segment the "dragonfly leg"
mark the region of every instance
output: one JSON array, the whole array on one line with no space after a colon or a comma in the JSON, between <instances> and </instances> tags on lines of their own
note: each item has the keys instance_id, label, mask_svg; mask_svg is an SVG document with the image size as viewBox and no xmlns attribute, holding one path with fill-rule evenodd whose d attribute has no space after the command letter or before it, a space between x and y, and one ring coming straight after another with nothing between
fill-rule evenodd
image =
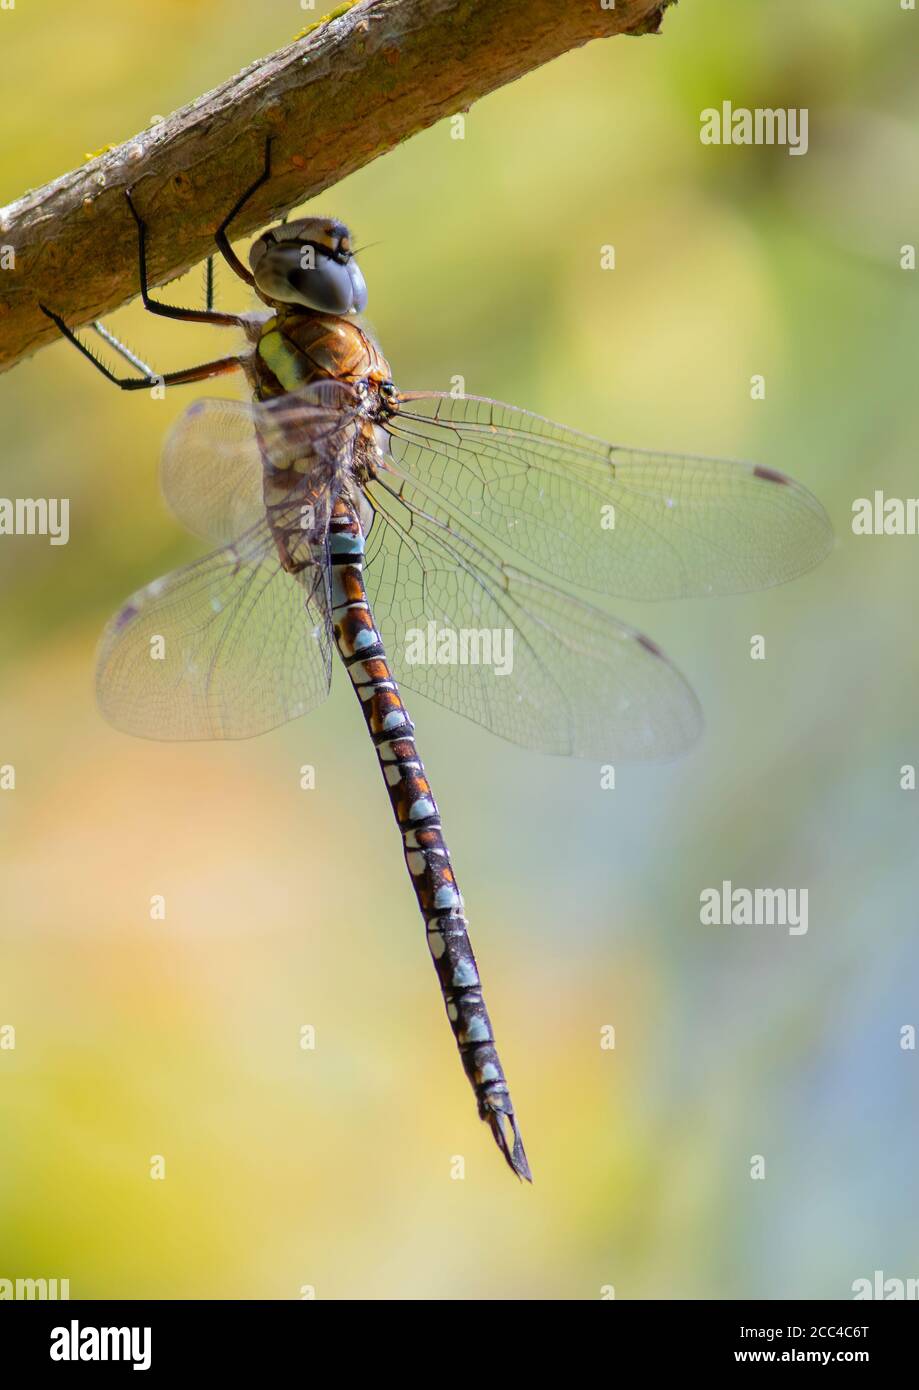
<instances>
[{"instance_id":1,"label":"dragonfly leg","mask_svg":"<svg viewBox=\"0 0 919 1390\"><path fill-rule=\"evenodd\" d=\"M145 308L152 313L178 320L211 324L215 326L241 327L245 321L237 315L215 312L209 297L208 307L204 311L165 304L152 298L149 293L146 250L147 227L144 220L136 209L130 189L125 192L127 203L138 230L138 249L140 289Z\"/></svg>"},{"instance_id":2,"label":"dragonfly leg","mask_svg":"<svg viewBox=\"0 0 919 1390\"><path fill-rule=\"evenodd\" d=\"M193 367L159 375L151 373L138 377L119 377L100 361L56 313L41 303L39 308L57 327L62 334L106 379L124 390L139 390L165 385L179 385L198 381L242 368L244 359L235 355L197 365ZM130 361L134 355L116 341L111 345Z\"/></svg>"},{"instance_id":3,"label":"dragonfly leg","mask_svg":"<svg viewBox=\"0 0 919 1390\"><path fill-rule=\"evenodd\" d=\"M271 177L271 148L274 137L269 135L265 142L263 171L241 196L215 232L215 240L219 250L235 274L252 287L255 283L253 274L239 259L230 244L227 234L228 227L260 187Z\"/></svg>"},{"instance_id":4,"label":"dragonfly leg","mask_svg":"<svg viewBox=\"0 0 919 1390\"><path fill-rule=\"evenodd\" d=\"M457 887L438 812L414 739L414 728L402 700L371 613L362 576L364 540L358 516L351 504L340 499L333 509L328 540L332 572L332 613L336 644L358 696L375 747L403 843L406 863L426 928L428 943L463 1067L475 1093L480 1118L487 1123L509 1167L520 1179L532 1180L516 1116L483 996L460 894Z\"/></svg>"},{"instance_id":5,"label":"dragonfly leg","mask_svg":"<svg viewBox=\"0 0 919 1390\"><path fill-rule=\"evenodd\" d=\"M152 368L123 343L99 320L95 320L91 325L92 329L120 356L138 371L148 378L155 375Z\"/></svg>"}]
</instances>

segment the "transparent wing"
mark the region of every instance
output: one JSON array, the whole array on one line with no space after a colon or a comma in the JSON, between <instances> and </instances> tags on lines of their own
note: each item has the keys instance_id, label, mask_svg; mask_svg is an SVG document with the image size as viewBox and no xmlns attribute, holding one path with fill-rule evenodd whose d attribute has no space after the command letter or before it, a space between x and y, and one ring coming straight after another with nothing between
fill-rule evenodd
<instances>
[{"instance_id":1,"label":"transparent wing","mask_svg":"<svg viewBox=\"0 0 919 1390\"><path fill-rule=\"evenodd\" d=\"M401 683L517 744L550 753L604 759L674 757L692 743L702 727L698 701L683 677L649 640L595 608L503 564L496 552L472 539L457 516L435 518L398 495L398 480L385 476L366 489L375 513L368 550L367 589L393 669Z\"/></svg>"},{"instance_id":2,"label":"transparent wing","mask_svg":"<svg viewBox=\"0 0 919 1390\"><path fill-rule=\"evenodd\" d=\"M97 689L102 712L119 729L145 737L177 740L249 737L271 729L319 704L329 692L331 665L331 628L325 543L330 496L351 465L359 399L351 388L331 381L265 402L198 401L180 418L166 442L162 468L162 488L174 512L192 531L222 545L217 551L135 593L107 627L99 655Z\"/></svg>"},{"instance_id":3,"label":"transparent wing","mask_svg":"<svg viewBox=\"0 0 919 1390\"><path fill-rule=\"evenodd\" d=\"M438 515L446 508L462 514L474 531L513 549L541 572L595 591L643 599L743 592L788 581L816 565L832 546L832 528L822 505L804 488L782 474L745 463L641 451L610 445L509 405L474 397L459 399L437 393L405 393L388 425L392 459L413 503Z\"/></svg>"},{"instance_id":4,"label":"transparent wing","mask_svg":"<svg viewBox=\"0 0 919 1390\"><path fill-rule=\"evenodd\" d=\"M351 449L358 399L352 387L336 382L322 382L262 403L204 398L193 403L172 428L165 443L161 465L161 488L173 514L192 532L219 546L227 544L260 522L265 514L264 478L267 460L276 474L289 473L295 486L303 481L302 463L315 475L317 459L335 461Z\"/></svg>"},{"instance_id":5,"label":"transparent wing","mask_svg":"<svg viewBox=\"0 0 919 1390\"><path fill-rule=\"evenodd\" d=\"M174 740L242 738L265 732L319 704L329 692L331 660L327 599L323 584L310 589L281 569L271 532L264 520L237 541L153 583L133 595L105 629L98 658L97 695L104 716L121 731L145 737Z\"/></svg>"},{"instance_id":6,"label":"transparent wing","mask_svg":"<svg viewBox=\"0 0 919 1390\"><path fill-rule=\"evenodd\" d=\"M264 468L255 427L256 412L252 403L231 400L203 399L192 404L171 429L164 446L160 474L161 489L173 513L189 531L213 543L225 545L257 524L264 514L263 485Z\"/></svg>"}]
</instances>

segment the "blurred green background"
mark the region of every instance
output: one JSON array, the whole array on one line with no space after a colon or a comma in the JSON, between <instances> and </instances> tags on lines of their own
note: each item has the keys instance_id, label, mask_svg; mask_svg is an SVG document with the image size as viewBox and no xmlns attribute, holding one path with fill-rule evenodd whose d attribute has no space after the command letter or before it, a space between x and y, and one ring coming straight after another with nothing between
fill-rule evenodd
<instances>
[{"instance_id":1,"label":"blurred green background","mask_svg":"<svg viewBox=\"0 0 919 1390\"><path fill-rule=\"evenodd\" d=\"M319 713L250 744L169 746L130 741L102 723L92 693L95 640L131 590L201 552L159 501L156 459L165 430L198 388L157 401L117 393L62 343L0 379L0 494L71 498L71 544L2 539L0 762L16 764L16 791L2 793L0 1024L16 1025L16 1050L0 1050L0 1277L69 1277L73 1297L299 1297L303 1285L325 1298L597 1298L611 1284L619 1297L849 1297L856 1277L917 1275L917 1053L899 1048L900 1027L919 1023L915 793L899 790L900 765L917 762L917 538L852 538L851 500L880 488L900 498L917 493L917 275L899 269L899 246L919 239L916 17L893 2L683 0L656 38L618 39L573 53L473 107L461 142L441 123L306 206L347 220L367 250L370 318L402 388L443 388L459 372L469 391L507 399L619 442L755 459L793 473L828 505L839 542L820 570L777 592L715 601L612 607L661 643L697 688L708 718L704 741L678 765L620 767L616 791L601 791L598 768L518 751L416 697L409 701L452 848L491 1010L537 1182L518 1187L477 1119L448 1028L378 771L345 679ZM1 14L0 202L9 201L209 89L316 17L281 0L159 0L153 7L37 0ZM723 880L810 890L810 932L700 926L699 892ZM699 112L728 98L737 105L809 107L810 152L701 146ZM162 371L224 350L215 332L155 320L133 304L109 325ZM242 286L220 274L221 302L249 308ZM316 765L317 790L298 790L301 764ZM749 660L751 634L766 635L767 661ZM200 271L174 297L200 303ZM167 896L167 920L149 920L153 893ZM152 1154L166 1157L166 1181L150 1180ZM749 399L755 372L766 375L766 400ZM618 267L600 270L600 246L612 243ZM299 1048L304 1023L317 1028L316 1050ZM766 1181L750 1179L755 1154L766 1157ZM451 1178L451 1156L465 1156L465 1180Z\"/></svg>"}]
</instances>

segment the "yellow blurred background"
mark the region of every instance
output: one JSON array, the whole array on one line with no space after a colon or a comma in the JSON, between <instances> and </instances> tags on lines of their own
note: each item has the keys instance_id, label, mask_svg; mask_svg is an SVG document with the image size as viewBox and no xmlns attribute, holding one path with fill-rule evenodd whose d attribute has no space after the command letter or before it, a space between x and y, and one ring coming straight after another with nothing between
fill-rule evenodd
<instances>
[{"instance_id":1,"label":"yellow blurred background","mask_svg":"<svg viewBox=\"0 0 919 1390\"><path fill-rule=\"evenodd\" d=\"M616 791L601 791L597 766L529 755L413 696L409 701L462 886L488 1000L536 1180L532 1190L514 1182L479 1122L449 1032L380 778L346 679L318 713L250 744L171 746L132 741L106 727L93 704L94 647L105 620L133 589L203 551L166 512L156 487L159 443L198 387L157 402L113 390L63 343L0 378L0 494L71 498L70 545L5 536L0 543L0 764L16 765L16 790L2 792L0 1027L14 1025L16 1049L0 1049L0 1277L69 1277L72 1297L362 1298L596 1299L611 1284L619 1297L849 1297L856 1277L916 1275L917 1055L900 1047L900 1028L919 1023L915 793L900 790L900 766L917 762L917 538L853 538L852 498L917 493L917 275L899 269L900 245L919 239L916 16L889 2L683 0L655 38L618 39L573 53L473 107L460 142L442 122L304 207L344 218L364 244L370 320L403 388L447 388L451 379L619 442L754 459L794 474L829 507L839 542L819 571L768 595L611 608L659 641L698 689L707 717L704 741L678 765L618 768ZM280 0L161 0L154 6L38 1L1 13L0 203L79 164L85 152L125 138L287 41L316 14ZM810 931L700 926L699 892L720 882L809 889ZM809 152L702 146L699 112L729 99L737 105L809 108ZM162 371L223 351L219 334L150 317L135 303L108 324ZM219 271L220 303L250 308L243 287ZM201 303L199 271L169 291L178 302ZM316 791L299 790L301 765L317 767ZM766 636L767 660L749 660L753 633ZM766 375L766 400L750 400L752 374ZM166 920L150 920L153 894L166 896ZM599 268L604 244L616 246L616 270ZM164 1156L166 1179L150 1179L151 1156ZM302 1026L316 1028L316 1049L300 1049ZM751 1180L753 1155L765 1157L766 1180Z\"/></svg>"}]
</instances>

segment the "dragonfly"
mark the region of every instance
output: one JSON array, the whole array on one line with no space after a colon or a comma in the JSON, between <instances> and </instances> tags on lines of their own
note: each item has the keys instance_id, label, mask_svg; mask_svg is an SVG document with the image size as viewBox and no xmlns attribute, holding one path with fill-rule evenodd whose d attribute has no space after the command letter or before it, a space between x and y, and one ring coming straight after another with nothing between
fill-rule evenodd
<instances>
[{"instance_id":1,"label":"dragonfly","mask_svg":"<svg viewBox=\"0 0 919 1390\"><path fill-rule=\"evenodd\" d=\"M310 217L278 223L253 241L246 266L231 246L228 228L272 172L271 139L259 174L214 233L217 250L264 307L242 315L199 309L164 304L148 292L146 222L126 193L137 229L140 295L151 313L242 331L242 350L188 369L157 375L106 330L96 327L138 374L118 377L50 307L42 310L106 378L124 390L185 384L241 370L249 387L246 400L200 399L179 419L165 443L161 473L163 493L178 519L212 546L206 555L133 594L106 627L98 657L97 692L102 712L114 726L132 735L171 740L249 738L306 713L326 698L336 656L351 679L383 776L453 1035L481 1117L516 1176L533 1179L484 997L464 904L402 689L418 692L511 742L545 753L599 759L674 758L701 733L700 706L688 682L654 642L585 598L584 592L644 599L745 592L795 579L822 560L833 542L829 518L813 494L781 472L754 464L621 447L488 398L397 389L388 363L361 318L369 298L350 231L337 219ZM484 638L498 634L505 660L489 659Z\"/></svg>"}]
</instances>

